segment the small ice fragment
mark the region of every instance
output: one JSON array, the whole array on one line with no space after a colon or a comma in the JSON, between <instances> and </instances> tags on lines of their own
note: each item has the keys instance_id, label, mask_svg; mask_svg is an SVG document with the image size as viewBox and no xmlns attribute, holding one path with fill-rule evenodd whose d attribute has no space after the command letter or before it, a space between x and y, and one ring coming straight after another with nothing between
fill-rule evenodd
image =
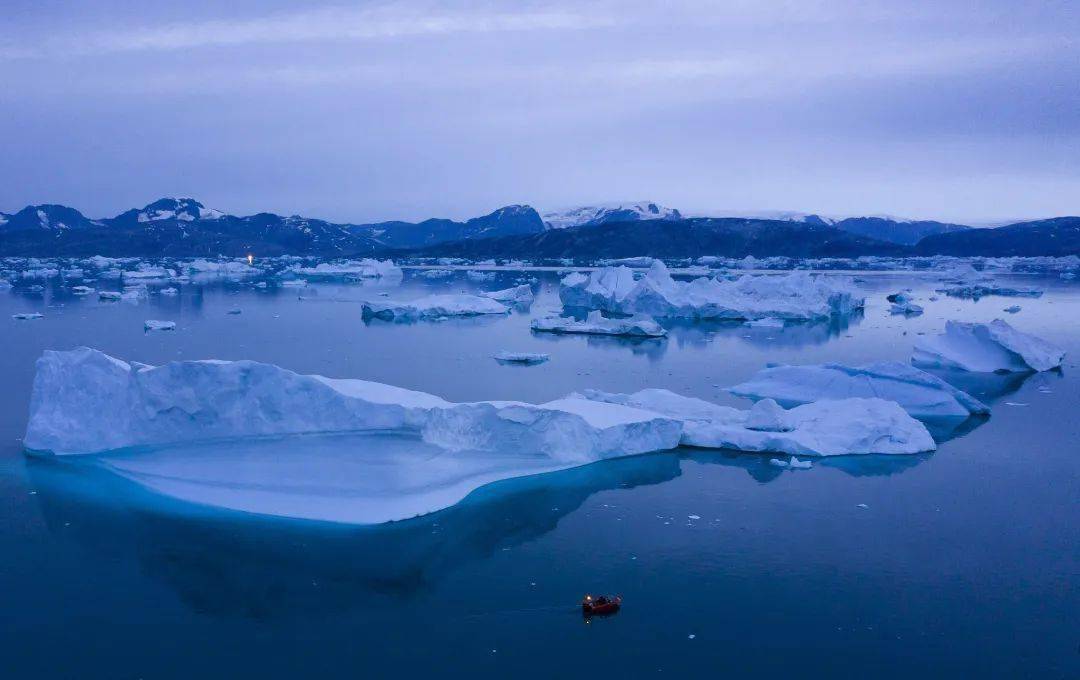
<instances>
[{"instance_id":1,"label":"small ice fragment","mask_svg":"<svg viewBox=\"0 0 1080 680\"><path fill-rule=\"evenodd\" d=\"M1003 309L1004 312L1012 314L1018 313L1022 308L1018 305L1013 305Z\"/></svg>"},{"instance_id":2,"label":"small ice fragment","mask_svg":"<svg viewBox=\"0 0 1080 680\"><path fill-rule=\"evenodd\" d=\"M1027 403L1011 402L1006 402L1004 403L1008 406L1015 407L1025 407L1029 405Z\"/></svg>"},{"instance_id":3,"label":"small ice fragment","mask_svg":"<svg viewBox=\"0 0 1080 680\"><path fill-rule=\"evenodd\" d=\"M857 504L857 507L864 509L868 509L868 505L864 503L859 503L861 504Z\"/></svg>"},{"instance_id":4,"label":"small ice fragment","mask_svg":"<svg viewBox=\"0 0 1080 680\"><path fill-rule=\"evenodd\" d=\"M234 308L227 311L227 314L232 315L238 315L242 313L242 310L238 308Z\"/></svg>"},{"instance_id":5,"label":"small ice fragment","mask_svg":"<svg viewBox=\"0 0 1080 680\"><path fill-rule=\"evenodd\" d=\"M39 319L43 318L43 314L35 312L29 312L25 313L17 313L12 315L13 320L32 320Z\"/></svg>"},{"instance_id":6,"label":"small ice fragment","mask_svg":"<svg viewBox=\"0 0 1080 680\"><path fill-rule=\"evenodd\" d=\"M149 331L171 331L176 329L176 323L172 321L160 320L146 320L144 323L144 330Z\"/></svg>"},{"instance_id":7,"label":"small ice fragment","mask_svg":"<svg viewBox=\"0 0 1080 680\"><path fill-rule=\"evenodd\" d=\"M688 514L688 518L692 520L698 520L702 518L698 515L694 514L690 514L689 516Z\"/></svg>"}]
</instances>

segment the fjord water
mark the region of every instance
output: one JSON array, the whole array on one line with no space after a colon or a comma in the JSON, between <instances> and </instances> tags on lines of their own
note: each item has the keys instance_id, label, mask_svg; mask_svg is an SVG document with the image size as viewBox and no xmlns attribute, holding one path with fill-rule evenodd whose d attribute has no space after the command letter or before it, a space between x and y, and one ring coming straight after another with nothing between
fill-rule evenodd
<instances>
[{"instance_id":1,"label":"fjord water","mask_svg":"<svg viewBox=\"0 0 1080 680\"><path fill-rule=\"evenodd\" d=\"M0 406L0 645L6 677L469 676L482 677L671 676L1076 677L1080 671L1079 636L1080 394L1080 285L1037 276L1004 277L1047 290L1040 299L929 300L935 280L911 272L859 274L869 300L864 314L848 323L788 326L784 330L724 324L676 324L668 339L643 341L530 334L529 319L558 307L553 274L541 274L542 292L533 307L502 318L400 324L361 320L359 300L387 292L396 297L480 288L463 277L427 284L408 274L403 284L315 285L301 291L225 283L182 286L179 297L153 296L135 305L74 297L54 283L43 293L0 292L0 371L4 384ZM417 519L370 528L278 519L200 506L159 495L90 458L27 458L21 448L35 360L43 350L91 346L123 359L155 364L177 359L255 359L305 373L368 379L434 393L451 400L500 399L544 401L584 387L623 392L656 386L732 405L748 404L721 391L770 363L906 361L917 334L939 332L947 319L987 321L1000 317L1069 351L1063 370L1023 378L990 376L959 385L991 404L992 416L943 434L938 452L921 456L839 458L817 462L811 470L785 471L769 465L767 456L687 450L621 459L484 486L453 508ZM296 470L297 484L334 470L305 470L303 454L344 449L330 437L266 444L284 470ZM626 606L616 617L585 623L574 605L587 591L622 593ZM910 286L927 313L915 318L888 315L885 294ZM490 357L500 350L550 353L550 362L530 367L500 365ZM347 442L359 454L409 444L374 437ZM176 320L176 332L143 333L145 319ZM508 287L521 273L503 273L485 289ZM44 313L39 321L10 320L24 310Z\"/></svg>"}]
</instances>

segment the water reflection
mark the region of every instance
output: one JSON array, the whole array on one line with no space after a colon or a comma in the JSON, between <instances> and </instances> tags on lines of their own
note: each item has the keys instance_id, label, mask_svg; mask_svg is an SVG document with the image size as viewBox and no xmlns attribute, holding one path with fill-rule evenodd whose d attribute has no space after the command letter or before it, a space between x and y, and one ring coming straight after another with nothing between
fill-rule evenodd
<instances>
[{"instance_id":1,"label":"water reflection","mask_svg":"<svg viewBox=\"0 0 1080 680\"><path fill-rule=\"evenodd\" d=\"M808 470L795 470L799 474L811 473L820 468L829 468L838 470L854 477L879 476L889 476L902 473L928 460L932 453L912 455L866 455L836 456L816 458L800 456L800 460L808 460L813 462L814 467ZM774 458L786 460L790 457L784 454L750 454L732 450L718 450L694 449L687 456L695 462L741 468L745 470L752 478L761 483L767 483L775 480L789 470L772 464L768 461Z\"/></svg>"},{"instance_id":2,"label":"water reflection","mask_svg":"<svg viewBox=\"0 0 1080 680\"><path fill-rule=\"evenodd\" d=\"M347 610L359 607L388 606L420 595L462 565L534 540L555 528L559 521L599 491L664 483L681 475L679 457L675 452L617 459L554 473L514 479L480 488L454 507L417 519L370 527L347 527L310 522L278 520L202 508L160 498L92 465L59 458L27 458L27 472L50 532L72 537L86 550L115 557L132 555L147 574L167 585L192 609L211 616L264 619Z\"/></svg>"}]
</instances>

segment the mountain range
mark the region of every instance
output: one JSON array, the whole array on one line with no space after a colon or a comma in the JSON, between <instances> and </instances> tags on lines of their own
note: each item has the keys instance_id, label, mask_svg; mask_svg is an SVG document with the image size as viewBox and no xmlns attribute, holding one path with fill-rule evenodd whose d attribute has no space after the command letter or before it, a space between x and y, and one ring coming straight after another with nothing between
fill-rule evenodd
<instances>
[{"instance_id":1,"label":"mountain range","mask_svg":"<svg viewBox=\"0 0 1080 680\"><path fill-rule=\"evenodd\" d=\"M109 218L91 219L72 207L50 204L29 206L13 214L0 214L0 256L237 256L249 253L271 256L288 254L325 256L392 255L429 255L532 258L557 257L593 258L638 256L681 257L705 255L735 256L848 257L863 255L1080 255L1080 217L1061 217L986 229L930 220L914 221L878 216L831 218L812 214L786 213L757 217L687 217L677 210L649 202L596 205L540 214L528 205L511 205L469 220L430 219L419 222L392 221L368 224L334 223L319 219L266 213L239 217L214 210L191 198L164 198Z\"/></svg>"}]
</instances>

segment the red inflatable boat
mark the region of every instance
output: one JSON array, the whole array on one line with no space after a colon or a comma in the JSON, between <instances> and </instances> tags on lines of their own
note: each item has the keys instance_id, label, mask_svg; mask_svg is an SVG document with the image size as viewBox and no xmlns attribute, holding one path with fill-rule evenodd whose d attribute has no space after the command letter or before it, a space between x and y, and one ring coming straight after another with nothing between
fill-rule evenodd
<instances>
[{"instance_id":1,"label":"red inflatable boat","mask_svg":"<svg viewBox=\"0 0 1080 680\"><path fill-rule=\"evenodd\" d=\"M601 616L613 614L620 610L622 600L621 596L617 595L613 597L603 596L594 597L590 595L586 595L582 601L582 612L585 617L597 615Z\"/></svg>"}]
</instances>

